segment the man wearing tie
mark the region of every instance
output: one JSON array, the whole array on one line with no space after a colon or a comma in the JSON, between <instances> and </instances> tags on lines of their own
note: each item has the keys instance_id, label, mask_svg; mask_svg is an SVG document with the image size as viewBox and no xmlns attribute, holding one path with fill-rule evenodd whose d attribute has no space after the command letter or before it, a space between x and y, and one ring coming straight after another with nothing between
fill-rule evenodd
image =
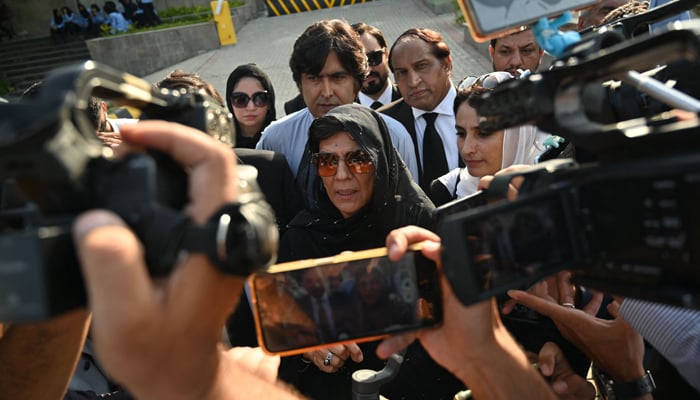
<instances>
[{"instance_id":1,"label":"man wearing tie","mask_svg":"<svg viewBox=\"0 0 700 400\"><path fill-rule=\"evenodd\" d=\"M377 28L362 22L351 25L355 31L359 35L368 59L369 73L363 82L357 101L361 104L376 110L382 106L397 100L401 97L400 93L394 84L390 82L389 75L390 71L388 61L389 50L385 39L382 32Z\"/></svg>"},{"instance_id":2,"label":"man wearing tie","mask_svg":"<svg viewBox=\"0 0 700 400\"><path fill-rule=\"evenodd\" d=\"M389 56L389 64L403 98L379 110L403 123L413 140L416 156L419 161L419 184L427 192L432 180L461 165L455 134L455 118L453 108L456 91L451 81L451 59L450 50L438 32L423 28L412 28L401 34L392 47Z\"/></svg>"},{"instance_id":3,"label":"man wearing tie","mask_svg":"<svg viewBox=\"0 0 700 400\"><path fill-rule=\"evenodd\" d=\"M298 300L301 308L305 310L315 323L318 337L321 342L328 342L338 340L338 335L345 331L344 326L338 324L340 318L348 317L345 315L335 315L339 311L344 311L342 307L346 306L347 297L339 294L331 294L326 280L318 268L310 268L301 271L301 285L308 294Z\"/></svg>"}]
</instances>

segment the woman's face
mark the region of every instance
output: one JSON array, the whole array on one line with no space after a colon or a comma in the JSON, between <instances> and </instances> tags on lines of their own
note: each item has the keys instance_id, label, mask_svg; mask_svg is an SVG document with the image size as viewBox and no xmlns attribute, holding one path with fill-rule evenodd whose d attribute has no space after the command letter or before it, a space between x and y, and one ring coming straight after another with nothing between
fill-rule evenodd
<instances>
[{"instance_id":1,"label":"woman's face","mask_svg":"<svg viewBox=\"0 0 700 400\"><path fill-rule=\"evenodd\" d=\"M368 173L353 173L348 167L344 159L347 153L361 149L360 145L354 141L349 133L341 131L330 137L320 141L319 152L334 154L339 158L337 171L335 175L321 178L327 194L332 203L341 213L344 218L348 218L356 214L370 202L373 194L375 174L375 169L373 165Z\"/></svg>"},{"instance_id":2,"label":"woman's face","mask_svg":"<svg viewBox=\"0 0 700 400\"><path fill-rule=\"evenodd\" d=\"M269 104L262 107L255 106L252 100L252 96L256 93L265 91L260 81L252 77L243 77L238 81L233 90L233 93L245 93L250 99L244 108L233 107L234 115L242 129L247 132L252 136L261 130L269 107Z\"/></svg>"},{"instance_id":3,"label":"woman's face","mask_svg":"<svg viewBox=\"0 0 700 400\"><path fill-rule=\"evenodd\" d=\"M468 169L470 175L477 177L494 174L501 169L502 164L503 146L503 139L504 131L486 132L480 130L478 126L478 120L476 112L473 108L469 106L466 100L458 108L456 116L457 142L461 157Z\"/></svg>"}]
</instances>

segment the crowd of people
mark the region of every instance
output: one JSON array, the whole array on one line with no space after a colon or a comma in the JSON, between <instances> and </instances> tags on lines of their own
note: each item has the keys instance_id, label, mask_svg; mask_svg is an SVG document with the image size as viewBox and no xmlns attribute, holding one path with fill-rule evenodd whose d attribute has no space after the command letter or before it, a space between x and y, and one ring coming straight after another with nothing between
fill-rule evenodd
<instances>
[{"instance_id":1,"label":"crowd of people","mask_svg":"<svg viewBox=\"0 0 700 400\"><path fill-rule=\"evenodd\" d=\"M599 392L614 391L618 399L672 398L663 396L700 396L700 313L632 299L613 298L572 285L567 271L548 278L526 291L512 290L504 297L465 307L458 301L445 277L441 277L444 319L441 325L368 343L347 342L280 359L259 351L251 300L243 276L224 276L201 254L189 254L168 278L153 282L145 272L138 239L116 215L105 211L88 211L75 222L74 237L86 282L91 313L77 311L37 325L6 325L0 341L0 387L11 398L26 398L43 390L60 399L70 378L80 381L73 372L87 329L110 393L72 384L64 398L252 398L256 397L334 399L350 398L353 371L382 368L386 357L403 350L405 358L397 377L381 388L388 399L448 399L468 388L475 398L594 399ZM221 207L236 200L236 164L251 164L258 169L258 183L275 212L280 237L278 262L303 260L386 246L391 259L398 260L413 243L424 242L422 253L439 265L441 240L436 234L435 207L488 188L491 176L535 164L555 132L544 132L532 125L487 132L479 127L478 105L483 95L500 83L539 70L544 53L528 28L492 40L489 49L494 72L456 81L452 75L453 55L439 31L410 27L390 45L378 27L328 18L309 25L294 42L289 65L300 95L285 105L286 116L278 119L272 81L256 63L239 64L229 75L224 96L197 74L176 70L155 85L159 90L202 91L232 113L234 123L231 135L214 142L193 128L166 122L110 118L106 103L94 98L92 108L97 135L105 145L119 150L133 146L158 148L189 168L190 199L185 212L194 222L203 223ZM351 311L358 324L381 327L384 319L404 317L405 308L383 295L392 284L377 268L350 278L331 268L325 275L302 273L286 297L305 300L312 336L336 339L344 322L326 309L332 289L339 297L361 296L361 307ZM120 0L123 10L107 0L103 13L95 3L74 13L67 7L54 11L51 27L55 41L70 31L86 33L105 23L118 32L129 20L144 24L157 23L152 1ZM578 30L597 25L619 7L630 7L626 0L604 0L580 14ZM667 360L676 380L652 379L648 360L651 356ZM34 343L41 343L31 354L52 354L40 363L21 351ZM587 377L591 365L603 384L597 387ZM28 383L43 376L41 389ZM225 326L226 344L220 338Z\"/></svg>"},{"instance_id":2,"label":"crowd of people","mask_svg":"<svg viewBox=\"0 0 700 400\"><path fill-rule=\"evenodd\" d=\"M105 32L112 34L127 32L130 26L141 27L154 26L161 23L153 4L153 0L120 0L116 2L109 0L104 3L102 8L96 3L90 4L89 9L81 3L77 2L77 12L73 11L69 6L64 6L59 9L53 9L53 14L49 24L51 37L54 43L64 43L73 38L87 39L101 36Z\"/></svg>"}]
</instances>

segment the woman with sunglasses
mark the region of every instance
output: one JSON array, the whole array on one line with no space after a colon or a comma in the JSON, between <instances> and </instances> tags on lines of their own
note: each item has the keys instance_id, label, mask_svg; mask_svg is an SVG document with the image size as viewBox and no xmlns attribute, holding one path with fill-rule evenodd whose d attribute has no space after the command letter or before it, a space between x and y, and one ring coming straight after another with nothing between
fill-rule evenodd
<instances>
[{"instance_id":1,"label":"woman with sunglasses","mask_svg":"<svg viewBox=\"0 0 700 400\"><path fill-rule=\"evenodd\" d=\"M236 134L235 147L242 148L255 148L262 132L276 117L274 89L270 80L263 70L253 63L238 66L228 77L226 89L226 95L227 107L233 115Z\"/></svg>"},{"instance_id":2,"label":"woman with sunglasses","mask_svg":"<svg viewBox=\"0 0 700 400\"><path fill-rule=\"evenodd\" d=\"M502 169L515 164L534 164L537 158L545 149L543 142L552 135L539 131L536 127L528 125L496 131L485 131L479 128L479 120L476 109L483 93L493 89L498 83L514 78L507 72L496 72L477 77L467 77L460 83L454 105L457 140L460 155L466 167L453 170L433 181L430 188L429 196L436 205L441 205L455 199L468 196L476 192L480 177L491 175Z\"/></svg>"},{"instance_id":3,"label":"woman with sunglasses","mask_svg":"<svg viewBox=\"0 0 700 400\"><path fill-rule=\"evenodd\" d=\"M407 225L431 226L434 206L415 182L393 147L388 130L381 117L374 111L359 104L350 104L337 107L313 122L309 130L308 146L311 153L311 173L302 175L312 181L300 183L309 189L306 208L293 218L281 239L278 257L280 262L331 256L346 251L354 251L385 246L386 235L393 229ZM316 399L351 399L352 371L367 368L378 370L384 367L384 362L376 357L375 350L377 342L334 346L299 356L282 358L279 377L296 386L305 396ZM383 387L383 394L389 398L420 398L419 393L428 393L424 398L450 398L463 387L459 382L431 360L423 348L417 343L411 347L398 377Z\"/></svg>"}]
</instances>

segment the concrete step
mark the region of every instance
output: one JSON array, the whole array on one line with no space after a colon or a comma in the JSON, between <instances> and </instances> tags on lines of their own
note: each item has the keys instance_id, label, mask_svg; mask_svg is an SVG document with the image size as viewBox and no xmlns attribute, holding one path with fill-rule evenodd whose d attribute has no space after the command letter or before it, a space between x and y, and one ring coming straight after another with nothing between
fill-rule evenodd
<instances>
[{"instance_id":1,"label":"concrete step","mask_svg":"<svg viewBox=\"0 0 700 400\"><path fill-rule=\"evenodd\" d=\"M31 56L40 56L44 54L50 55L55 54L70 54L78 52L88 52L87 47L83 41L78 42L56 45L50 43L46 44L36 44L32 46L26 46L10 48L9 49L0 47L0 55L2 55L2 63L6 64L8 59L23 58Z\"/></svg>"},{"instance_id":2,"label":"concrete step","mask_svg":"<svg viewBox=\"0 0 700 400\"><path fill-rule=\"evenodd\" d=\"M15 94L20 93L34 82L43 79L48 72L58 67L73 64L90 59L90 54L83 40L76 40L63 44L54 44L48 37L0 43L0 70L6 79L10 81L15 90Z\"/></svg>"},{"instance_id":3,"label":"concrete step","mask_svg":"<svg viewBox=\"0 0 700 400\"><path fill-rule=\"evenodd\" d=\"M13 58L18 57L25 57L28 55L55 54L62 53L71 53L84 51L88 51L87 47L84 43L80 43L80 45L66 46L67 45L39 47L27 48L8 51L0 50L0 53L5 57L9 57Z\"/></svg>"}]
</instances>

